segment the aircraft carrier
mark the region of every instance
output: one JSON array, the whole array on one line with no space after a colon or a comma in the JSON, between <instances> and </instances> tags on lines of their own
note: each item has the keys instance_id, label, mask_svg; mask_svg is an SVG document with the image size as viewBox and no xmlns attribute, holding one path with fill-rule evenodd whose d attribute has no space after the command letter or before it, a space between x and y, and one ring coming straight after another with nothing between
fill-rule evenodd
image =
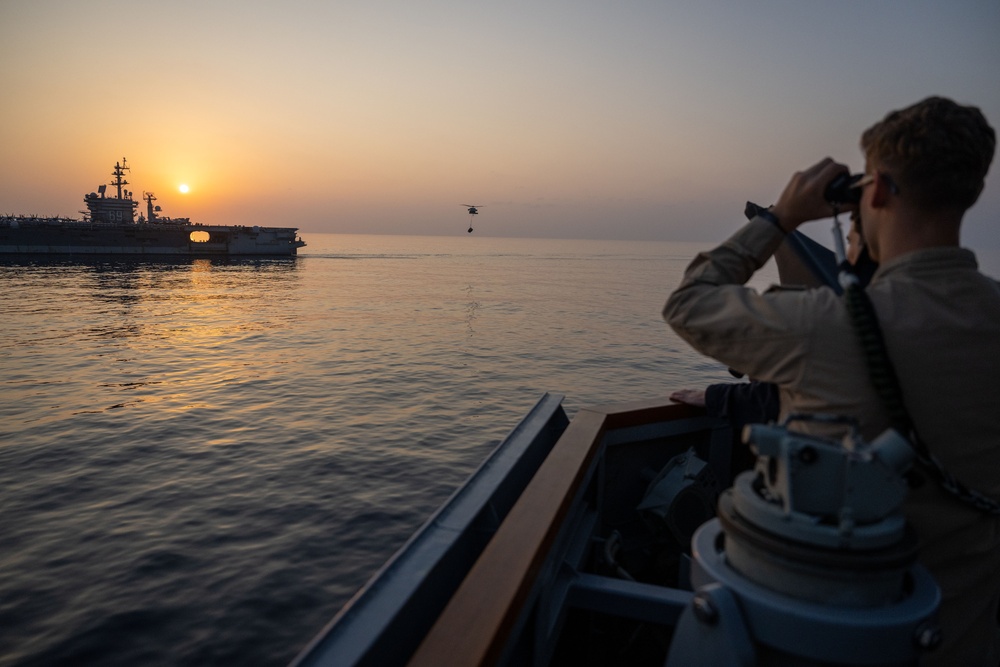
<instances>
[{"instance_id":1,"label":"aircraft carrier","mask_svg":"<svg viewBox=\"0 0 1000 667\"><path fill-rule=\"evenodd\" d=\"M136 216L139 203L127 189L126 172L130 170L124 158L115 164L111 185L116 193L110 197L106 184L83 197L87 210L83 219L13 215L0 215L0 254L67 255L206 256L294 256L299 248L306 245L297 234L297 228L229 225L206 225L192 222L187 218L171 218L162 215L154 194L150 192L143 193L147 214Z\"/></svg>"}]
</instances>

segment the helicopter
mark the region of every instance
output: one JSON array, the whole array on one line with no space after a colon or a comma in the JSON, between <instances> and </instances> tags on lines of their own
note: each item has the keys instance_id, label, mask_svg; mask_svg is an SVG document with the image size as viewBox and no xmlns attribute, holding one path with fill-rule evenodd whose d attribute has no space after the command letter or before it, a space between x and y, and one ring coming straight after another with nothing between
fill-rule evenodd
<instances>
[{"instance_id":1,"label":"helicopter","mask_svg":"<svg viewBox=\"0 0 1000 667\"><path fill-rule=\"evenodd\" d=\"M461 206L468 208L468 212L470 215L470 226L467 233L472 233L473 229L471 222L471 216L478 215L478 208L483 207L480 205L472 205L462 204Z\"/></svg>"}]
</instances>

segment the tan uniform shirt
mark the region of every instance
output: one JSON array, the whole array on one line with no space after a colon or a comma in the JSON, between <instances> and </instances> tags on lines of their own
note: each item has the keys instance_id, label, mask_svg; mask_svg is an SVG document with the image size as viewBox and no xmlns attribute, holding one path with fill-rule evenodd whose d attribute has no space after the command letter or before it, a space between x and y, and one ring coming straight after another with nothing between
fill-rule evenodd
<instances>
[{"instance_id":1,"label":"tan uniform shirt","mask_svg":"<svg viewBox=\"0 0 1000 667\"><path fill-rule=\"evenodd\" d=\"M954 247L928 249L903 256L881 266L867 290L873 303L916 430L948 471L969 487L1000 499L1000 284L979 273L973 253ZM842 299L829 288L759 292L742 285L767 261L783 240L783 233L769 221L756 217L720 246L695 258L663 310L669 325L697 350L751 377L779 384L782 417L793 412L819 412L857 417L866 439L872 439L888 427L888 417L868 378L867 366ZM920 560L936 577L943 594L941 616L944 644L929 656L926 664L996 666L1000 660L1000 633L996 617L1000 598L1000 518L979 513L950 497L929 481L911 492L905 510L921 541Z\"/></svg>"}]
</instances>

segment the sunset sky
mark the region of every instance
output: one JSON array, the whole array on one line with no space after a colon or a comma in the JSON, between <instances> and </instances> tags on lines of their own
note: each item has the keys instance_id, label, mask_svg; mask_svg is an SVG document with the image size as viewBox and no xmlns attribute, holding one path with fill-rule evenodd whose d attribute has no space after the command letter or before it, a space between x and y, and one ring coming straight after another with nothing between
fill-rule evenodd
<instances>
[{"instance_id":1,"label":"sunset sky","mask_svg":"<svg viewBox=\"0 0 1000 667\"><path fill-rule=\"evenodd\" d=\"M979 0L865 2L804 0L648 2L502 2L266 0L1 0L0 5L0 213L78 216L84 194L109 181L115 161L127 157L134 196L153 190L166 213L202 222L298 226L303 233L464 234L469 220L462 204L484 205L475 227L482 235L699 241L719 240L738 225L745 200L771 204L793 172L829 155L861 170L858 135L887 112L936 93L979 106L995 128L1000 126L1000 2ZM1000 170L995 163L980 203L967 215L966 245L1000 247Z\"/></svg>"}]
</instances>

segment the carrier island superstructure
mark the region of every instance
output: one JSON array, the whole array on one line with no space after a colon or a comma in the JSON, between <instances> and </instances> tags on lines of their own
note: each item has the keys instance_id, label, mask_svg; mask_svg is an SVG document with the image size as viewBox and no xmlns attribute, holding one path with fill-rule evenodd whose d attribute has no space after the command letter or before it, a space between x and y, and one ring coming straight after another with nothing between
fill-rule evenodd
<instances>
[{"instance_id":1,"label":"carrier island superstructure","mask_svg":"<svg viewBox=\"0 0 1000 667\"><path fill-rule=\"evenodd\" d=\"M130 170L123 157L114 167L110 194L105 184L83 197L87 210L83 219L13 215L0 215L0 254L71 255L202 256L292 256L305 244L297 234L298 228L230 225L209 225L193 223L187 218L172 218L161 215L159 206L154 205L155 195L150 192L143 193L147 214L135 217L139 204L127 188L126 172Z\"/></svg>"}]
</instances>

